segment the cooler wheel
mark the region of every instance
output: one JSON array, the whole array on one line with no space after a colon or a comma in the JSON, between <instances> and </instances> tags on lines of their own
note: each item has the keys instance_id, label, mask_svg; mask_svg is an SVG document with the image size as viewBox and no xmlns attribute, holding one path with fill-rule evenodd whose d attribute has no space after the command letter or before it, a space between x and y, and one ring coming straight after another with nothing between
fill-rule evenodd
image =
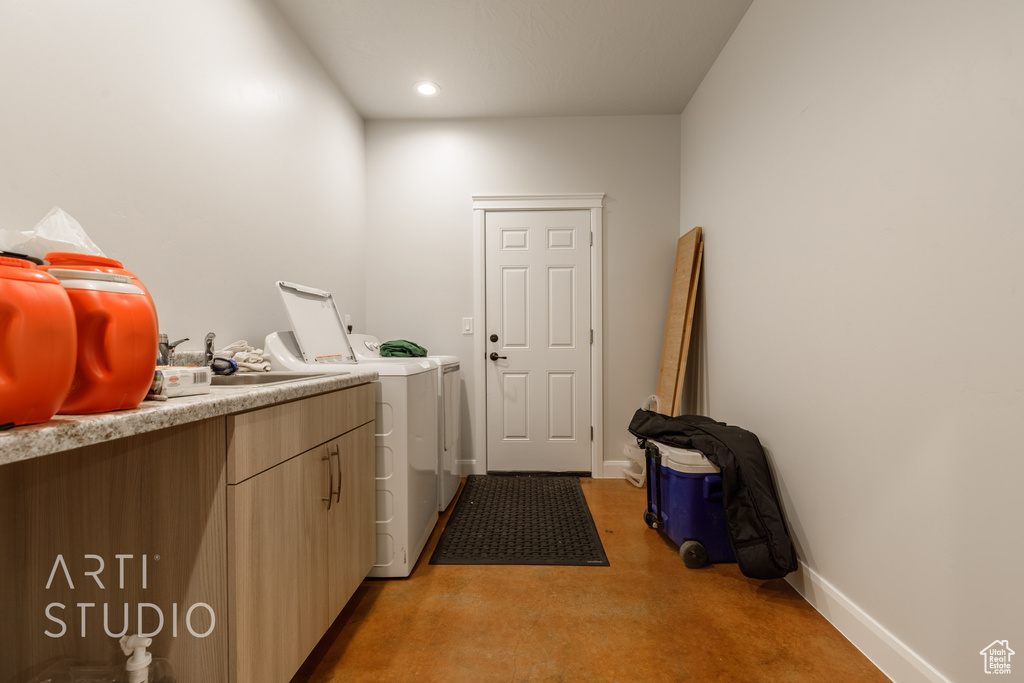
<instances>
[{"instance_id":1,"label":"cooler wheel","mask_svg":"<svg viewBox=\"0 0 1024 683\"><path fill-rule=\"evenodd\" d=\"M649 509L644 511L644 520L650 529L657 528L658 521L658 517Z\"/></svg>"},{"instance_id":2,"label":"cooler wheel","mask_svg":"<svg viewBox=\"0 0 1024 683\"><path fill-rule=\"evenodd\" d=\"M699 541L693 540L688 540L683 542L679 549L680 556L686 567L693 569L704 567L707 563L707 553L705 548Z\"/></svg>"}]
</instances>

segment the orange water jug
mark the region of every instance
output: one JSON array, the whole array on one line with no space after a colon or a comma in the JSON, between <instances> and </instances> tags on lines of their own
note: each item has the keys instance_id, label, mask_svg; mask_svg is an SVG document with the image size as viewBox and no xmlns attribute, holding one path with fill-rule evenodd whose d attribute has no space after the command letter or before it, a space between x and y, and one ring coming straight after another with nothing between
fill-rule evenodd
<instances>
[{"instance_id":1,"label":"orange water jug","mask_svg":"<svg viewBox=\"0 0 1024 683\"><path fill-rule=\"evenodd\" d=\"M131 282L129 276L96 271L51 268L47 271L59 280L70 300L74 313L78 339L74 377L69 393L57 412L67 414L83 414L135 408L145 397L154 377L158 339L157 320L150 301L141 288Z\"/></svg>"},{"instance_id":2,"label":"orange water jug","mask_svg":"<svg viewBox=\"0 0 1024 683\"><path fill-rule=\"evenodd\" d=\"M122 262L107 257L71 252L50 252L45 255L45 259L50 265L45 265L40 269L47 270L51 268L85 270L118 274L128 276L134 284L142 289L153 308L156 316L156 308L148 289L134 273L123 268Z\"/></svg>"},{"instance_id":3,"label":"orange water jug","mask_svg":"<svg viewBox=\"0 0 1024 683\"><path fill-rule=\"evenodd\" d=\"M45 422L55 414L69 391L74 374L76 351L76 329L74 313L68 296L57 280L26 260L0 256L0 425L21 425Z\"/></svg>"}]
</instances>

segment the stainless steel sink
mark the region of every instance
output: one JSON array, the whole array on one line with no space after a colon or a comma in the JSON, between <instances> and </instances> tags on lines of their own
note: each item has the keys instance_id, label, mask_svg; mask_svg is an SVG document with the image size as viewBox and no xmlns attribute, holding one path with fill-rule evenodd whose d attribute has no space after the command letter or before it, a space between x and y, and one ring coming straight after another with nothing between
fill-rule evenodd
<instances>
[{"instance_id":1,"label":"stainless steel sink","mask_svg":"<svg viewBox=\"0 0 1024 683\"><path fill-rule=\"evenodd\" d=\"M212 386L262 386L290 382L327 376L328 373L314 373L281 371L238 373L230 375L213 375L211 382ZM340 375L349 374L346 372L329 373L333 375Z\"/></svg>"}]
</instances>

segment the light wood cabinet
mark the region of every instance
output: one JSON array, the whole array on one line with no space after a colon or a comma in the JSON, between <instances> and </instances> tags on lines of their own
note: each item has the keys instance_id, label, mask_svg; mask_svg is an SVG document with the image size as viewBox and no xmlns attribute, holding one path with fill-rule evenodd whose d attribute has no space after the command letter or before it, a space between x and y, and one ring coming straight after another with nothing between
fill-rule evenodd
<instances>
[{"instance_id":1,"label":"light wood cabinet","mask_svg":"<svg viewBox=\"0 0 1024 683\"><path fill-rule=\"evenodd\" d=\"M223 418L218 418L0 466L0 671L0 682L23 683L62 658L114 664L125 660L115 639L105 633L137 632L140 610L145 632L156 632L151 651L170 661L178 681L223 681L227 675L228 632L226 498Z\"/></svg>"},{"instance_id":2,"label":"light wood cabinet","mask_svg":"<svg viewBox=\"0 0 1024 683\"><path fill-rule=\"evenodd\" d=\"M373 392L358 387L328 401L311 399L269 409L273 420L262 410L228 418L228 473L248 473L260 467L265 469L228 486L229 600L234 610L229 632L231 681L239 683L280 683L290 679L371 568L375 557ZM334 438L300 452L296 451L334 432ZM317 417L331 413L330 421Z\"/></svg>"},{"instance_id":3,"label":"light wood cabinet","mask_svg":"<svg viewBox=\"0 0 1024 683\"><path fill-rule=\"evenodd\" d=\"M125 661L115 640L103 631L121 632L126 609L132 633L143 610L146 630L155 629L158 609L164 621L150 651L170 661L178 681L185 683L287 683L369 571L375 558L374 488L374 388L366 384L239 414L217 417L0 466L0 630L0 682L23 683L62 658L111 663Z\"/></svg>"}]
</instances>

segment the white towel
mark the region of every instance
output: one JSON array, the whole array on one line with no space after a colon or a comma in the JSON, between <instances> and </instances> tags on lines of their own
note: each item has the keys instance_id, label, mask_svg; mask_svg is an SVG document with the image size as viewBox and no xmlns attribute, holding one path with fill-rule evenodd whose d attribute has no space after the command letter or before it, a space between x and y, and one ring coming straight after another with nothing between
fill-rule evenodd
<instances>
[{"instance_id":1,"label":"white towel","mask_svg":"<svg viewBox=\"0 0 1024 683\"><path fill-rule=\"evenodd\" d=\"M270 356L262 349L253 347L244 340L239 340L215 352L215 357L230 359L236 362L239 372L264 372L271 370Z\"/></svg>"}]
</instances>

